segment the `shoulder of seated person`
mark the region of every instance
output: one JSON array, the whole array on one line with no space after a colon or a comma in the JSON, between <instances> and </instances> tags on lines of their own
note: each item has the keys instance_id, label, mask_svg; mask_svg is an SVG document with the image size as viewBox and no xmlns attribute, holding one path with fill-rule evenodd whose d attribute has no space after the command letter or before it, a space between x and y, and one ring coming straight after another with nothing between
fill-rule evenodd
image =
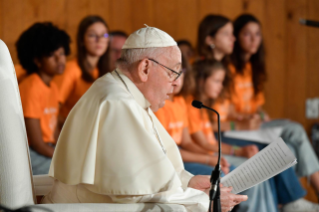
<instances>
[{"instance_id":1,"label":"shoulder of seated person","mask_svg":"<svg viewBox=\"0 0 319 212\"><path fill-rule=\"evenodd\" d=\"M38 97L40 97L47 94L46 93L44 89L43 91L43 85L39 85L39 83L44 83L38 81L42 79L38 79L37 77L32 74L23 80L19 85L19 89L21 97L21 98L26 97L28 98L32 96L33 98Z\"/></svg>"},{"instance_id":2,"label":"shoulder of seated person","mask_svg":"<svg viewBox=\"0 0 319 212\"><path fill-rule=\"evenodd\" d=\"M66 64L64 74L74 74L80 76L81 76L81 70L79 65L76 59L75 59L68 61Z\"/></svg>"},{"instance_id":3,"label":"shoulder of seated person","mask_svg":"<svg viewBox=\"0 0 319 212\"><path fill-rule=\"evenodd\" d=\"M23 87L25 89L32 89L36 88L39 89L39 83L40 81L38 80L41 80L39 76L35 73L28 75L19 85L19 87Z\"/></svg>"},{"instance_id":4,"label":"shoulder of seated person","mask_svg":"<svg viewBox=\"0 0 319 212\"><path fill-rule=\"evenodd\" d=\"M113 81L111 77L108 73L94 82L88 92L91 93L87 96L97 97L101 101L110 101L117 102L119 101L128 102L135 99L134 98L130 92L121 84L114 80Z\"/></svg>"},{"instance_id":5,"label":"shoulder of seated person","mask_svg":"<svg viewBox=\"0 0 319 212\"><path fill-rule=\"evenodd\" d=\"M184 99L186 103L188 103L192 102L194 100L194 96L190 95L189 95L185 98Z\"/></svg>"}]
</instances>

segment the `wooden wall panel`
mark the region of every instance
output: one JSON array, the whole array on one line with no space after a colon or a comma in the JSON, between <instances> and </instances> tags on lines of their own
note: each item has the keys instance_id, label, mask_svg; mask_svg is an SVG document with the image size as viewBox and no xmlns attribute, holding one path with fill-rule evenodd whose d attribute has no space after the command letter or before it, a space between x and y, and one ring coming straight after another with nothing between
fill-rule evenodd
<instances>
[{"instance_id":1,"label":"wooden wall panel","mask_svg":"<svg viewBox=\"0 0 319 212\"><path fill-rule=\"evenodd\" d=\"M154 21L154 25L158 28L163 30L169 34L173 36L176 35L177 31L177 14L176 16L177 7L182 6L177 4L177 1L166 0L162 0L160 1L154 1L154 17L155 17Z\"/></svg>"},{"instance_id":2,"label":"wooden wall panel","mask_svg":"<svg viewBox=\"0 0 319 212\"><path fill-rule=\"evenodd\" d=\"M300 17L319 20L319 0L189 0L56 0L52 1L46 0L0 0L0 38L6 42L12 55L14 62L18 63L14 44L22 32L36 21L51 21L69 33L72 39L71 49L73 57L75 53L75 38L79 22L86 16L90 14L96 14L102 16L109 25L111 30L121 30L130 33L140 28L145 24L157 27L167 32L176 39L188 39L195 47L197 36L198 23L209 13L221 14L233 19L242 13L252 13L262 22L264 40L266 49L266 62L268 74L268 81L266 85L266 103L265 107L271 116L276 118L285 117L302 123L308 130L312 123L319 120L306 120L305 115L305 98L319 97L319 62L318 58L319 52L319 44L317 40L319 36L319 29L303 26L298 23Z\"/></svg>"},{"instance_id":3,"label":"wooden wall panel","mask_svg":"<svg viewBox=\"0 0 319 212\"><path fill-rule=\"evenodd\" d=\"M223 0L221 1L220 2L220 14L224 15L231 19L232 20L234 19L242 13L243 13L243 4L244 0Z\"/></svg>"},{"instance_id":4,"label":"wooden wall panel","mask_svg":"<svg viewBox=\"0 0 319 212\"><path fill-rule=\"evenodd\" d=\"M19 35L21 34L23 26L23 18L18 18L16 17L20 17L23 12L23 4L20 4L21 1L17 0L7 1L2 0L2 7L1 9L3 13L2 18L2 36L1 36L3 40L7 45L9 49L14 62L17 62L17 58L15 48L15 43Z\"/></svg>"},{"instance_id":5,"label":"wooden wall panel","mask_svg":"<svg viewBox=\"0 0 319 212\"><path fill-rule=\"evenodd\" d=\"M145 27L144 24L146 24L149 26L155 26L155 19L154 14L155 6L154 2L157 0L136 0L132 6L132 17L131 15L132 23L132 32L137 30L143 27ZM126 30L127 33L131 33L129 32Z\"/></svg>"},{"instance_id":6,"label":"wooden wall panel","mask_svg":"<svg viewBox=\"0 0 319 212\"><path fill-rule=\"evenodd\" d=\"M108 24L111 17L110 12L110 0L95 0L93 1L89 1L88 8L88 15L98 15L102 17L107 23Z\"/></svg>"},{"instance_id":7,"label":"wooden wall panel","mask_svg":"<svg viewBox=\"0 0 319 212\"><path fill-rule=\"evenodd\" d=\"M3 21L2 23L3 16L3 12L2 7L3 9L3 0L0 0L0 39L4 39L2 38L3 26Z\"/></svg>"},{"instance_id":8,"label":"wooden wall panel","mask_svg":"<svg viewBox=\"0 0 319 212\"><path fill-rule=\"evenodd\" d=\"M287 93L285 100L285 116L304 124L306 123L305 114L306 85L307 61L307 37L305 27L299 24L299 17L307 17L307 0L290 0L287 6L287 14L288 18L287 25L287 44L286 52L287 50L287 72L286 76L287 80L287 85L286 89Z\"/></svg>"},{"instance_id":9,"label":"wooden wall panel","mask_svg":"<svg viewBox=\"0 0 319 212\"><path fill-rule=\"evenodd\" d=\"M265 15L264 19L268 21L263 21L263 30L264 42L266 49L266 65L268 77L265 90L266 102L265 108L268 113L274 118L279 118L283 116L285 109L285 100L287 93L285 88L287 79L286 78L286 71L287 67L286 52L287 45L286 44L286 20L287 14L285 13L286 5L285 1L267 0L265 6ZM274 90L277 93L274 96ZM273 48L277 51L272 51Z\"/></svg>"},{"instance_id":10,"label":"wooden wall panel","mask_svg":"<svg viewBox=\"0 0 319 212\"><path fill-rule=\"evenodd\" d=\"M71 50L72 54L71 59L76 53L76 35L80 21L86 16L88 15L88 10L89 0L66 0L66 4L65 5L67 13L66 16L66 25L65 29L69 34L71 38L72 42L71 43Z\"/></svg>"},{"instance_id":11,"label":"wooden wall panel","mask_svg":"<svg viewBox=\"0 0 319 212\"><path fill-rule=\"evenodd\" d=\"M56 0L52 1L44 1L45 3L45 10L44 15L45 13L44 21L50 21L54 20L54 24L63 29L67 28L66 27L66 23L68 11L66 9L66 1L68 0Z\"/></svg>"},{"instance_id":12,"label":"wooden wall panel","mask_svg":"<svg viewBox=\"0 0 319 212\"><path fill-rule=\"evenodd\" d=\"M190 0L178 0L177 2L176 17L176 33L174 37L176 40L185 39L189 40L194 46L196 42L197 31L198 25L198 5L196 1Z\"/></svg>"},{"instance_id":13,"label":"wooden wall panel","mask_svg":"<svg viewBox=\"0 0 319 212\"><path fill-rule=\"evenodd\" d=\"M319 78L319 45L318 41L319 35L319 28L316 28L303 26L303 30L306 30L307 36L307 64L308 62L307 71L307 85L306 89L307 94L307 98L311 98L318 97L319 89L319 82L318 84ZM309 0L308 3L308 13L306 17L307 18L311 20L319 20L319 15L318 11L319 5L319 1L317 0ZM310 132L311 126L312 126L314 122L319 122L318 118L313 120L307 120L306 129L307 127L308 132Z\"/></svg>"},{"instance_id":14,"label":"wooden wall panel","mask_svg":"<svg viewBox=\"0 0 319 212\"><path fill-rule=\"evenodd\" d=\"M131 8L134 3L134 1L120 0L113 1L115 0L111 1L110 2L110 7L109 11L110 15L109 24L111 28L115 27L114 29L126 31L130 33L132 32L132 23L133 21L131 17L133 12Z\"/></svg>"},{"instance_id":15,"label":"wooden wall panel","mask_svg":"<svg viewBox=\"0 0 319 212\"><path fill-rule=\"evenodd\" d=\"M267 10L265 8L266 2L270 2L266 0L257 0L259 1L253 0L243 0L242 5L243 12L246 13L253 14L261 23L265 23L265 14Z\"/></svg>"},{"instance_id":16,"label":"wooden wall panel","mask_svg":"<svg viewBox=\"0 0 319 212\"><path fill-rule=\"evenodd\" d=\"M198 23L208 14L212 14L210 13L216 14L220 14L221 12L221 1L219 0L199 0L197 1L198 3Z\"/></svg>"},{"instance_id":17,"label":"wooden wall panel","mask_svg":"<svg viewBox=\"0 0 319 212\"><path fill-rule=\"evenodd\" d=\"M318 97L319 85L318 81L319 77L319 45L318 41L319 37L319 28L316 28L304 26L303 25L302 30L306 32L307 36L307 58L308 62L307 77L307 84L313 86L308 86L307 89L307 96L311 98ZM309 0L308 7L308 13L306 17L311 20L319 20L319 15L318 11L319 5L319 1L317 0Z\"/></svg>"},{"instance_id":18,"label":"wooden wall panel","mask_svg":"<svg viewBox=\"0 0 319 212\"><path fill-rule=\"evenodd\" d=\"M36 22L40 22L44 21L45 11L46 2L42 2L41 0L29 0L25 1L20 1L21 7L22 5L23 14L24 18L22 20L22 30L24 30L28 28L31 25Z\"/></svg>"},{"instance_id":19,"label":"wooden wall panel","mask_svg":"<svg viewBox=\"0 0 319 212\"><path fill-rule=\"evenodd\" d=\"M197 43L197 36L199 23L209 14L220 14L221 12L221 1L219 0L198 0L197 3L197 24L194 30L195 36L194 38L189 40L192 42L193 47L196 47Z\"/></svg>"}]
</instances>

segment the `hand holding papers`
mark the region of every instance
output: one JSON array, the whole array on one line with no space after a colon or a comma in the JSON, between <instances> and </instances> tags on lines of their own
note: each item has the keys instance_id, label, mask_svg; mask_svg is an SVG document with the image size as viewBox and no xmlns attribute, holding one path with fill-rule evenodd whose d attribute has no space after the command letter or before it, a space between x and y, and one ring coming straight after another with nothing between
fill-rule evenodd
<instances>
[{"instance_id":1,"label":"hand holding papers","mask_svg":"<svg viewBox=\"0 0 319 212\"><path fill-rule=\"evenodd\" d=\"M221 183L225 186L232 186L233 188L232 193L236 194L241 192L262 182L274 176L296 164L297 162L295 157L289 148L281 138L278 138L270 144L265 148L257 154L255 155L233 171L221 179Z\"/></svg>"}]
</instances>

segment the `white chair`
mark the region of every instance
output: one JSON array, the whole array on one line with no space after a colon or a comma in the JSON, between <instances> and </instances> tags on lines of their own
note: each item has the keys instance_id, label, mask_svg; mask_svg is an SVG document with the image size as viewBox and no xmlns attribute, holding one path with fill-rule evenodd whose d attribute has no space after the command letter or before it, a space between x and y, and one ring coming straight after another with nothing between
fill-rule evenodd
<instances>
[{"instance_id":1,"label":"white chair","mask_svg":"<svg viewBox=\"0 0 319 212\"><path fill-rule=\"evenodd\" d=\"M36 195L46 195L50 190L54 180L46 175L36 176L32 176L28 144L19 91L13 63L8 49L4 42L0 39L0 204L9 208L14 209L26 206L31 206L36 211L44 211L43 207L52 211L77 211L81 212L98 211L116 212L129 211L156 211L160 212L165 211L185 212L187 210L182 205L170 204L142 204L144 203L135 204L47 204L36 205Z\"/></svg>"}]
</instances>

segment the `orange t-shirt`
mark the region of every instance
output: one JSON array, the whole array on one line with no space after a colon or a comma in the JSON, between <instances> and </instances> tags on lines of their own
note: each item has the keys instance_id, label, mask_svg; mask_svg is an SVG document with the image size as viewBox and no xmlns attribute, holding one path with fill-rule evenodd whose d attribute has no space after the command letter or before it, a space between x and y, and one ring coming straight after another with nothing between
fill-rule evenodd
<instances>
[{"instance_id":1,"label":"orange t-shirt","mask_svg":"<svg viewBox=\"0 0 319 212\"><path fill-rule=\"evenodd\" d=\"M184 128L188 126L188 122L186 104L184 98L180 96L178 96L173 98L173 101L167 100L166 99L165 105L164 107L159 109L155 114L161 123L174 140L178 146L179 145L180 145L182 141L182 133Z\"/></svg>"},{"instance_id":2,"label":"orange t-shirt","mask_svg":"<svg viewBox=\"0 0 319 212\"><path fill-rule=\"evenodd\" d=\"M23 110L25 118L39 119L41 128L43 141L49 143L55 143L54 135L57 125L57 121L59 105L59 95L57 86L52 82L50 83L50 87L46 85L38 75L35 73L30 75L21 82L19 86L20 93Z\"/></svg>"},{"instance_id":3,"label":"orange t-shirt","mask_svg":"<svg viewBox=\"0 0 319 212\"><path fill-rule=\"evenodd\" d=\"M221 122L223 121L227 121L228 119L229 111L230 101L227 99L223 100L220 100L215 102L213 106L213 110L214 109L218 112L220 116L220 120ZM216 114L213 114L213 119L217 121L218 119Z\"/></svg>"},{"instance_id":4,"label":"orange t-shirt","mask_svg":"<svg viewBox=\"0 0 319 212\"><path fill-rule=\"evenodd\" d=\"M18 64L14 65L14 67L16 72L16 76L19 84L20 83L21 83L23 79L25 79L27 77L27 73L25 69L23 69L23 67L19 64Z\"/></svg>"},{"instance_id":5,"label":"orange t-shirt","mask_svg":"<svg viewBox=\"0 0 319 212\"><path fill-rule=\"evenodd\" d=\"M85 81L82 77L82 72L77 62L77 60L72 60L67 63L66 66L65 70L63 74L54 78L54 81L58 86L60 94L60 102L62 103L62 107L60 113L65 119L73 107L77 102L90 87L93 83L94 82L89 82ZM92 73L93 79L97 79L99 74L98 69L94 69Z\"/></svg>"},{"instance_id":6,"label":"orange t-shirt","mask_svg":"<svg viewBox=\"0 0 319 212\"><path fill-rule=\"evenodd\" d=\"M244 71L242 75L240 74L236 74L236 70L232 63L229 67L229 68L233 76L234 90L232 94L231 95L231 100L234 105L237 112L247 114L251 114L256 113L258 108L264 104L265 102L264 94L261 92L256 96L254 95L254 91L252 79L252 70L251 63L247 63L244 69Z\"/></svg>"},{"instance_id":7,"label":"orange t-shirt","mask_svg":"<svg viewBox=\"0 0 319 212\"><path fill-rule=\"evenodd\" d=\"M195 99L191 96L190 96L186 99L187 113L189 126L189 130L190 134L193 134L197 132L202 131L206 138L209 143L214 145L217 144L213 131L211 123L209 119L208 114L206 109L198 109L192 106L191 102Z\"/></svg>"}]
</instances>

